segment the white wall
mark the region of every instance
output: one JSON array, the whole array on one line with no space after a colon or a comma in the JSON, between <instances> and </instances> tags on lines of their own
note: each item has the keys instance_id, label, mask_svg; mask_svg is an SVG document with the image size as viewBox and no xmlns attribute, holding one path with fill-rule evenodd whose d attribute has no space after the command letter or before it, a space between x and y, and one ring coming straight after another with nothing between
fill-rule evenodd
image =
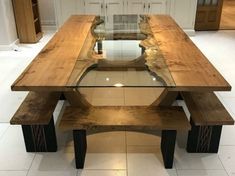
<instances>
[{"instance_id":1,"label":"white wall","mask_svg":"<svg viewBox=\"0 0 235 176\"><path fill-rule=\"evenodd\" d=\"M1 47L7 46L11 44L15 41L17 40L17 35L16 31L14 15L13 10L12 4L11 0L1 0L0 3L0 47L3 46Z\"/></svg>"},{"instance_id":2,"label":"white wall","mask_svg":"<svg viewBox=\"0 0 235 176\"><path fill-rule=\"evenodd\" d=\"M42 25L49 25L47 26L54 25L52 26L56 25L55 15L54 0L38 0L39 4L39 8L41 20ZM71 0L67 0L69 1Z\"/></svg>"}]
</instances>

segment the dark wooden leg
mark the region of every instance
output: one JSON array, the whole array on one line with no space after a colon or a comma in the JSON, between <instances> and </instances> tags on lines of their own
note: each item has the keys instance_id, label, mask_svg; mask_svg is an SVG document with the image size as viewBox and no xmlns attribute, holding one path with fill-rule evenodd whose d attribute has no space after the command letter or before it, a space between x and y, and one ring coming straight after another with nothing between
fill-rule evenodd
<instances>
[{"instance_id":1,"label":"dark wooden leg","mask_svg":"<svg viewBox=\"0 0 235 176\"><path fill-rule=\"evenodd\" d=\"M172 168L173 166L174 152L175 148L176 134L177 134L176 130L164 130L162 131L161 146L161 150L163 158L165 168L168 169Z\"/></svg>"},{"instance_id":2,"label":"dark wooden leg","mask_svg":"<svg viewBox=\"0 0 235 176\"><path fill-rule=\"evenodd\" d=\"M218 152L220 139L222 127L221 125L215 126L197 126L193 123L192 119L190 122L192 127L191 131L189 131L188 135L187 148L187 152L192 153L216 153Z\"/></svg>"},{"instance_id":3,"label":"dark wooden leg","mask_svg":"<svg viewBox=\"0 0 235 176\"><path fill-rule=\"evenodd\" d=\"M85 159L87 147L86 132L85 130L73 130L74 147L75 154L75 158L76 168L78 169L82 169L84 166Z\"/></svg>"},{"instance_id":4,"label":"dark wooden leg","mask_svg":"<svg viewBox=\"0 0 235 176\"><path fill-rule=\"evenodd\" d=\"M52 116L50 123L47 125L22 125L22 129L25 143L27 153L28 152L56 152L57 150L57 143L55 129L53 117Z\"/></svg>"},{"instance_id":5,"label":"dark wooden leg","mask_svg":"<svg viewBox=\"0 0 235 176\"><path fill-rule=\"evenodd\" d=\"M97 45L98 50L98 54L103 54L103 49L102 40L98 40Z\"/></svg>"},{"instance_id":6,"label":"dark wooden leg","mask_svg":"<svg viewBox=\"0 0 235 176\"><path fill-rule=\"evenodd\" d=\"M66 98L64 94L65 93L61 93L60 100L66 100Z\"/></svg>"}]
</instances>

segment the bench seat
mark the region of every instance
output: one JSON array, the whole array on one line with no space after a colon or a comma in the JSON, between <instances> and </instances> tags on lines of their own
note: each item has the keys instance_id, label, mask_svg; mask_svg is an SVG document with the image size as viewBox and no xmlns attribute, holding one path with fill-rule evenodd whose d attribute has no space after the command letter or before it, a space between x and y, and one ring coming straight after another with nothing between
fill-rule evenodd
<instances>
[{"instance_id":1,"label":"bench seat","mask_svg":"<svg viewBox=\"0 0 235 176\"><path fill-rule=\"evenodd\" d=\"M191 114L191 116L196 126L197 125L202 125L200 126L207 125L234 125L234 121L230 114L227 111L223 105L217 97L213 92L183 92L182 95L183 99L184 99Z\"/></svg>"},{"instance_id":2,"label":"bench seat","mask_svg":"<svg viewBox=\"0 0 235 176\"><path fill-rule=\"evenodd\" d=\"M27 153L28 152L53 152L57 151L57 144L54 124L53 113L60 98L60 92L29 92L27 96L18 109L10 121L10 125L22 125L23 134Z\"/></svg>"},{"instance_id":3,"label":"bench seat","mask_svg":"<svg viewBox=\"0 0 235 176\"><path fill-rule=\"evenodd\" d=\"M126 106L122 107L92 107L87 109L83 109L76 107L68 106L65 110L62 118L59 125L60 129L65 131L69 130L73 130L74 145L75 151L75 155L76 167L79 169L84 167L84 163L85 159L87 144L86 139L86 130L106 130L110 131L123 130L131 131L140 130L162 130L161 149L165 168L172 168L174 153L176 134L178 130L182 131L183 130L187 131L191 129L191 127L185 114L181 107L141 107L139 106L135 107L131 106L131 107Z\"/></svg>"},{"instance_id":4,"label":"bench seat","mask_svg":"<svg viewBox=\"0 0 235 176\"><path fill-rule=\"evenodd\" d=\"M191 153L217 153L218 151L221 133L222 125L234 125L234 120L217 97L213 92L181 92L181 96L182 96L190 113L191 117L190 121L192 128L188 135L187 147L187 151Z\"/></svg>"},{"instance_id":5,"label":"bench seat","mask_svg":"<svg viewBox=\"0 0 235 176\"><path fill-rule=\"evenodd\" d=\"M60 97L60 93L56 92L50 93L52 92L29 92L27 96L22 103L10 121L11 126L12 125L44 125L49 124L49 123L51 119L55 108L57 104Z\"/></svg>"},{"instance_id":6,"label":"bench seat","mask_svg":"<svg viewBox=\"0 0 235 176\"><path fill-rule=\"evenodd\" d=\"M119 130L189 130L191 127L184 113L180 107L143 107L139 106L135 107L131 106L131 107L126 106L122 107L110 107L92 107L86 110L81 109L76 107L67 107L61 120L59 126L60 129L65 131L68 130L85 129L83 130L94 129L100 129L106 130L110 129Z\"/></svg>"}]
</instances>

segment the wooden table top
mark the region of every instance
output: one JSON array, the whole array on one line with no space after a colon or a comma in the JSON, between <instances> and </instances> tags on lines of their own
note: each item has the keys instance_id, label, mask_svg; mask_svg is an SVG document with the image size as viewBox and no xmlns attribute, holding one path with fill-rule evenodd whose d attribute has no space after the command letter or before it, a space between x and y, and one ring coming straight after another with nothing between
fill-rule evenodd
<instances>
[{"instance_id":1,"label":"wooden table top","mask_svg":"<svg viewBox=\"0 0 235 176\"><path fill-rule=\"evenodd\" d=\"M84 62L84 53L87 49L88 43L93 42L91 38L92 28L96 18L90 15L76 15L69 18L69 20L65 23L48 43L19 77L12 85L12 90L17 91L66 91L71 90L71 79L74 69L78 69L78 75L83 73L87 67L91 65L95 61ZM163 15L150 15L148 22L155 40L156 40L164 58L176 86L170 89L180 91L227 91L231 90L231 86L227 82L208 60L183 31L175 22L171 17Z\"/></svg>"}]
</instances>

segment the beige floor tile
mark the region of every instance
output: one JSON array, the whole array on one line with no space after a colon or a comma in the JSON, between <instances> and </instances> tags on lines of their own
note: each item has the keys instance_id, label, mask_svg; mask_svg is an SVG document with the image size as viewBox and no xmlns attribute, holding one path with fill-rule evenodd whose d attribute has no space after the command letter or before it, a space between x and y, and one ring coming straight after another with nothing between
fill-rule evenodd
<instances>
[{"instance_id":1,"label":"beige floor tile","mask_svg":"<svg viewBox=\"0 0 235 176\"><path fill-rule=\"evenodd\" d=\"M102 169L121 170L126 169L126 152L125 154L123 153L87 153L85 163L84 169Z\"/></svg>"},{"instance_id":2,"label":"beige floor tile","mask_svg":"<svg viewBox=\"0 0 235 176\"><path fill-rule=\"evenodd\" d=\"M179 149L177 146L176 148L174 157L175 165L176 169L185 170L187 169L192 170L196 169L203 170L212 170L214 169L223 170L223 166L217 154L209 154L193 153L188 153L184 150L186 149Z\"/></svg>"},{"instance_id":3,"label":"beige floor tile","mask_svg":"<svg viewBox=\"0 0 235 176\"><path fill-rule=\"evenodd\" d=\"M154 153L161 154L161 149L160 145L156 145L155 147L155 145L147 146L148 145L144 146L132 145L128 145L127 148L127 152L128 154L135 153L140 153L138 154L143 153Z\"/></svg>"},{"instance_id":4,"label":"beige floor tile","mask_svg":"<svg viewBox=\"0 0 235 176\"><path fill-rule=\"evenodd\" d=\"M124 92L122 88L98 88L96 89L95 90L92 99L92 105L97 106L123 106L124 104Z\"/></svg>"},{"instance_id":5,"label":"beige floor tile","mask_svg":"<svg viewBox=\"0 0 235 176\"><path fill-rule=\"evenodd\" d=\"M93 98L96 99L102 99L107 98L107 99L111 98L113 99L117 98L118 99L123 98L124 92L123 88L96 88L94 91Z\"/></svg>"},{"instance_id":6,"label":"beige floor tile","mask_svg":"<svg viewBox=\"0 0 235 176\"><path fill-rule=\"evenodd\" d=\"M230 176L235 176L235 146L220 146L219 151L219 157L221 161L222 162L224 167L229 175Z\"/></svg>"},{"instance_id":7,"label":"beige floor tile","mask_svg":"<svg viewBox=\"0 0 235 176\"><path fill-rule=\"evenodd\" d=\"M77 176L126 176L126 171L124 170L81 170L83 171L78 171L78 172Z\"/></svg>"},{"instance_id":8,"label":"beige floor tile","mask_svg":"<svg viewBox=\"0 0 235 176\"><path fill-rule=\"evenodd\" d=\"M127 162L128 168L128 176L177 176L176 170L174 169L172 169L166 170L164 167L161 155L160 154L152 153L129 153L127 154L127 158L128 164Z\"/></svg>"},{"instance_id":9,"label":"beige floor tile","mask_svg":"<svg viewBox=\"0 0 235 176\"><path fill-rule=\"evenodd\" d=\"M66 153L62 150L55 153L44 153L36 154L36 156L29 171L29 176L49 176L53 175L60 176L76 176L77 173L77 169L75 168L74 155L75 154L70 153Z\"/></svg>"},{"instance_id":10,"label":"beige floor tile","mask_svg":"<svg viewBox=\"0 0 235 176\"><path fill-rule=\"evenodd\" d=\"M125 88L124 92L125 96L125 105L128 106L138 106L149 105L153 103L161 93L162 91L162 89L146 88Z\"/></svg>"},{"instance_id":11,"label":"beige floor tile","mask_svg":"<svg viewBox=\"0 0 235 176\"><path fill-rule=\"evenodd\" d=\"M124 98L93 98L92 101L91 105L92 104L94 106L123 106L125 105L124 100Z\"/></svg>"},{"instance_id":12,"label":"beige floor tile","mask_svg":"<svg viewBox=\"0 0 235 176\"><path fill-rule=\"evenodd\" d=\"M126 143L125 132L103 132L105 133L100 133L89 135L87 139L88 146L87 151L89 153L126 153Z\"/></svg>"},{"instance_id":13,"label":"beige floor tile","mask_svg":"<svg viewBox=\"0 0 235 176\"><path fill-rule=\"evenodd\" d=\"M157 136L153 134L147 134L143 132L126 132L127 141L127 145L148 145L146 146L155 145L160 145L161 137ZM156 134L161 134L160 132L156 132Z\"/></svg>"}]
</instances>

